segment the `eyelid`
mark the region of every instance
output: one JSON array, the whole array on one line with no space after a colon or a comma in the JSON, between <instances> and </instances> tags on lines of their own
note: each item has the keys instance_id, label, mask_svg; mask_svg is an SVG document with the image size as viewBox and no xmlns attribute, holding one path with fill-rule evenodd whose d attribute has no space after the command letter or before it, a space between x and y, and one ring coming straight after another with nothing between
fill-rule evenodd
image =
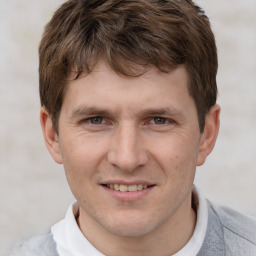
<instances>
[{"instance_id":1,"label":"eyelid","mask_svg":"<svg viewBox=\"0 0 256 256\"><path fill-rule=\"evenodd\" d=\"M176 122L174 119L162 116L150 116L152 117L147 117L144 122L144 125L152 125L161 126L168 125L176 123ZM99 125L113 124L113 120L112 120L107 117L102 116L98 115L95 115L91 116L84 118L79 122L84 123L86 123L90 125L100 126ZM102 122L98 124L95 124L90 121L90 120L94 118L102 118ZM157 123L153 120L156 118L164 119L165 121L165 123Z\"/></svg>"},{"instance_id":2,"label":"eyelid","mask_svg":"<svg viewBox=\"0 0 256 256\"><path fill-rule=\"evenodd\" d=\"M83 123L87 123L88 125L97 126L111 124L111 122L109 118L99 115L95 115L91 116L84 118L79 122ZM95 124L90 121L91 120L94 118L102 118L102 122L98 124Z\"/></svg>"},{"instance_id":3,"label":"eyelid","mask_svg":"<svg viewBox=\"0 0 256 256\"><path fill-rule=\"evenodd\" d=\"M86 120L91 122L89 123L92 123L92 120L95 119L101 119L101 122L102 120L101 125L102 123L103 122L107 122L106 121L103 117L100 116L93 116L95 117L91 117Z\"/></svg>"},{"instance_id":4,"label":"eyelid","mask_svg":"<svg viewBox=\"0 0 256 256\"><path fill-rule=\"evenodd\" d=\"M173 119L161 116L154 116L150 117L146 120L148 120L147 123L155 125L166 125L170 123L175 123L175 121ZM163 124L158 124L154 122L155 117L156 118L165 119L166 122Z\"/></svg>"},{"instance_id":5,"label":"eyelid","mask_svg":"<svg viewBox=\"0 0 256 256\"><path fill-rule=\"evenodd\" d=\"M103 122L104 120L106 119L101 116L92 116L90 117L85 118L81 121L87 121L85 122L92 123L90 121L95 118L101 118Z\"/></svg>"}]
</instances>

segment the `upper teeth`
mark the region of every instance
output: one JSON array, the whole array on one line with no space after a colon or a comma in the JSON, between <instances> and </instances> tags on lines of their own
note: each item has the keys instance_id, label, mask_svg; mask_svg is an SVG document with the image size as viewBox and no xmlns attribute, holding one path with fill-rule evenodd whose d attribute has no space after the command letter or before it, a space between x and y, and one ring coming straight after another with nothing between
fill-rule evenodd
<instances>
[{"instance_id":1,"label":"upper teeth","mask_svg":"<svg viewBox=\"0 0 256 256\"><path fill-rule=\"evenodd\" d=\"M140 190L145 189L149 186L141 184L135 185L136 184L132 185L116 184L107 184L107 187L111 189L123 192L132 192Z\"/></svg>"}]
</instances>

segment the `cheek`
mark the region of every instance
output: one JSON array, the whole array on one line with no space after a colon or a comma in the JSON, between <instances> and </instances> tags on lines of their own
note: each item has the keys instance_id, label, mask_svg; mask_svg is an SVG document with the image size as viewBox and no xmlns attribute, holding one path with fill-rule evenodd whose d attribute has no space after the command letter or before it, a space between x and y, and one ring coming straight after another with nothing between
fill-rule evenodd
<instances>
[{"instance_id":1,"label":"cheek","mask_svg":"<svg viewBox=\"0 0 256 256\"><path fill-rule=\"evenodd\" d=\"M194 173L196 167L198 147L197 142L190 137L183 137L173 136L166 139L164 143L155 143L152 149L152 154L155 159L161 167L165 172L166 176L172 181L178 181L175 179L183 179L185 180L192 177Z\"/></svg>"},{"instance_id":2,"label":"cheek","mask_svg":"<svg viewBox=\"0 0 256 256\"><path fill-rule=\"evenodd\" d=\"M105 152L104 147L97 139L89 138L85 138L82 136L78 137L72 137L71 139L67 139L62 143L60 147L64 166L66 174L68 181L72 180L72 182L80 183L84 183L92 180L93 174L97 173L98 167L102 160L105 156Z\"/></svg>"},{"instance_id":3,"label":"cheek","mask_svg":"<svg viewBox=\"0 0 256 256\"><path fill-rule=\"evenodd\" d=\"M90 195L91 198L93 198L94 190L95 185L97 181L99 166L102 161L104 154L98 144L90 143L90 140L85 140L87 141L77 139L69 142L62 146L61 151L63 158L63 163L67 180L70 188L73 194L78 201L91 207L91 200L85 195Z\"/></svg>"}]
</instances>

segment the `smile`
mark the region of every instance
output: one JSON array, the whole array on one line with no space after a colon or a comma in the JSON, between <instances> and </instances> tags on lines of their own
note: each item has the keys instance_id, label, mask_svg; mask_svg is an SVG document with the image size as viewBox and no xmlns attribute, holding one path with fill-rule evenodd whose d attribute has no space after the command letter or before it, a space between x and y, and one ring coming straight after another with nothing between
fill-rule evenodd
<instances>
[{"instance_id":1,"label":"smile","mask_svg":"<svg viewBox=\"0 0 256 256\"><path fill-rule=\"evenodd\" d=\"M104 188L108 195L122 201L131 201L129 202L140 200L149 195L153 191L156 186L156 184L147 184L140 182L125 184L124 183L126 182L112 182L114 181L110 182L103 183L100 185Z\"/></svg>"},{"instance_id":2,"label":"smile","mask_svg":"<svg viewBox=\"0 0 256 256\"><path fill-rule=\"evenodd\" d=\"M119 184L107 184L106 186L111 189L114 190L124 192L134 192L142 190L147 188L150 186L143 184L137 184L139 185L135 184L131 185Z\"/></svg>"}]
</instances>

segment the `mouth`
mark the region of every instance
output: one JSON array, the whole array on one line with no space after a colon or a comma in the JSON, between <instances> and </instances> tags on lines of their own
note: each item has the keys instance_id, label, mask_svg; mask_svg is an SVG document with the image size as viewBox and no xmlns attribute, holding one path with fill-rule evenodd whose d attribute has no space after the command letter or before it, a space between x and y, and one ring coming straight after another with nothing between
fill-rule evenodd
<instances>
[{"instance_id":1,"label":"mouth","mask_svg":"<svg viewBox=\"0 0 256 256\"><path fill-rule=\"evenodd\" d=\"M153 191L156 186L156 184L151 184L143 182L126 182L108 182L101 184L101 185L107 193L109 195L119 200L120 201L125 201L134 202L140 200L141 200L149 195Z\"/></svg>"},{"instance_id":2,"label":"mouth","mask_svg":"<svg viewBox=\"0 0 256 256\"><path fill-rule=\"evenodd\" d=\"M124 192L134 192L144 190L150 187L152 187L155 185L138 184L127 185L123 184L104 184L102 185L112 190Z\"/></svg>"}]
</instances>

